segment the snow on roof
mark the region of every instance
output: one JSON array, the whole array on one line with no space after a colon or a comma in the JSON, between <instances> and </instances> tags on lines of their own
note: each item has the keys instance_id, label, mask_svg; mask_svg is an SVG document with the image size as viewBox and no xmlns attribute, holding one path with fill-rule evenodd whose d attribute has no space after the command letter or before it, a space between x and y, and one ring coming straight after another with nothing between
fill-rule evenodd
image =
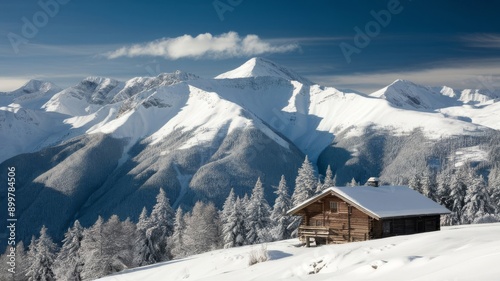
<instances>
[{"instance_id":1,"label":"snow on roof","mask_svg":"<svg viewBox=\"0 0 500 281\"><path fill-rule=\"evenodd\" d=\"M408 216L419 215L446 214L451 213L448 209L406 186L382 186L378 187L364 186L357 186L355 187L331 187L325 190L320 194L313 197L307 200L288 211L288 214L293 214L310 204L323 197L329 194L335 195L373 217L378 218L384 218Z\"/></svg>"}]
</instances>

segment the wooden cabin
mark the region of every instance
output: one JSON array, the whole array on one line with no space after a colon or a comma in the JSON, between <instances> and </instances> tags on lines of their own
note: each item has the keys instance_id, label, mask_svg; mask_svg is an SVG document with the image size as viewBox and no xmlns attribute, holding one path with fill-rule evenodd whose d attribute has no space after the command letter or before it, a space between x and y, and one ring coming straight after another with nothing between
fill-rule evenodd
<instances>
[{"instance_id":1,"label":"wooden cabin","mask_svg":"<svg viewBox=\"0 0 500 281\"><path fill-rule=\"evenodd\" d=\"M303 218L298 231L299 239L308 245L312 239L318 244L346 243L347 242L368 240L372 239L440 230L440 215L451 213L448 209L406 186L380 186L374 184L370 186L342 187L331 187L325 190L320 194L309 199L288 211L292 215L299 215Z\"/></svg>"}]
</instances>

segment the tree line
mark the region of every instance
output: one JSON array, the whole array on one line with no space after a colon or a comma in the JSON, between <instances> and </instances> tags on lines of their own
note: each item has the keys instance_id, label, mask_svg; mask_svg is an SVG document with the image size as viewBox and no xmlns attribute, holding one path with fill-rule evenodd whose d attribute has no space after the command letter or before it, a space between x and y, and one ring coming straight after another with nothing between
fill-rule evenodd
<instances>
[{"instance_id":1,"label":"tree line","mask_svg":"<svg viewBox=\"0 0 500 281\"><path fill-rule=\"evenodd\" d=\"M98 217L94 224L87 228L82 227L77 219L67 231L59 247L50 237L46 227L42 227L38 238L33 236L27 250L20 241L16 248L16 274L10 274L5 267L0 274L0 280L48 280L93 280L122 270L180 258L216 249L242 246L281 240L296 237L301 218L287 215L287 210L330 187L335 185L335 179L329 165L324 176L317 177L313 165L306 157L297 174L295 181L295 188L291 197L286 179L283 175L278 185L274 186L276 198L272 208L264 196L264 187L259 177L250 195L237 196L232 188L220 211L212 202L198 201L189 213L180 208L174 211L163 189L160 188L155 204L150 212L144 207L136 224L128 218L122 221L117 215L111 216L108 220ZM435 173L428 171L416 174L408 180L409 186L451 210L451 214L442 218L442 225L490 222L499 221L500 207L500 167L492 167L486 181L471 165L463 165L457 168ZM7 252L0 257L3 268L7 265ZM351 185L357 185L356 180L352 179Z\"/></svg>"}]
</instances>

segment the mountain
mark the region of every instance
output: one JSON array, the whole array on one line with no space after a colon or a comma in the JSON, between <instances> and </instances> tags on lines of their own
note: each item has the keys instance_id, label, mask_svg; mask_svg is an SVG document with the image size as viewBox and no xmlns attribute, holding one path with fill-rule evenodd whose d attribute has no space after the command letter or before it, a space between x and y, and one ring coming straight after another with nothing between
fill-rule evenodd
<instances>
[{"instance_id":1,"label":"mountain","mask_svg":"<svg viewBox=\"0 0 500 281\"><path fill-rule=\"evenodd\" d=\"M0 150L0 171L16 166L18 203L18 237L26 241L45 223L57 241L76 218L85 226L92 224L100 214L106 218L113 214L136 220L143 206L151 208L160 187L164 188L173 205L189 209L198 200L209 200L220 206L232 187L239 196L249 194L258 177L263 181L266 199L272 203L275 195L271 186L277 185L283 173L292 188L298 170L306 154L322 175L330 164L340 185L354 179L362 182L372 175L379 175L383 181L397 183L428 166L443 167L458 159L454 153L462 153L461 159L473 159L486 168L500 158L492 144L498 135L500 117L494 114L499 106L497 94L481 90L456 90L445 87L439 89L416 85L408 81L398 80L387 87L369 95L341 91L335 88L317 85L287 69L265 59L253 58L234 70L210 79L179 71L154 77L139 77L124 81L101 77L89 77L69 88L61 89L47 82L33 81L13 92L0 94L0 134L3 144ZM6 173L1 173L0 180L6 180Z\"/></svg>"},{"instance_id":2,"label":"mountain","mask_svg":"<svg viewBox=\"0 0 500 281\"><path fill-rule=\"evenodd\" d=\"M269 260L249 266L248 262L251 252L259 251L264 245L256 245L217 250L189 257L125 271L97 280L108 281L143 280L147 281L164 279L173 281L180 280L215 280L220 281L237 280L318 280L408 280L410 275L412 280L495 280L500 272L494 258L500 249L497 237L500 223L479 225L444 227L440 231L343 244L325 245L315 248L299 247L297 239L269 243L265 245L269 256Z\"/></svg>"},{"instance_id":3,"label":"mountain","mask_svg":"<svg viewBox=\"0 0 500 281\"><path fill-rule=\"evenodd\" d=\"M299 75L293 71L286 68L266 59L257 57L249 60L239 67L233 70L226 72L215 77L215 79L232 79L254 77L277 77L282 78L286 80L292 81L296 81L306 85L312 85L313 83L307 79Z\"/></svg>"}]
</instances>

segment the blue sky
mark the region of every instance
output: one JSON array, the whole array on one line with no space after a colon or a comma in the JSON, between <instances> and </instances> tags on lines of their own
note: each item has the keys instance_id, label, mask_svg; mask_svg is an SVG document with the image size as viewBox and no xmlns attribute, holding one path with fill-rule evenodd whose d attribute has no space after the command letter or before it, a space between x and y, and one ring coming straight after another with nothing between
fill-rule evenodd
<instances>
[{"instance_id":1,"label":"blue sky","mask_svg":"<svg viewBox=\"0 0 500 281\"><path fill-rule=\"evenodd\" d=\"M208 0L156 1L41 0L37 1L0 1L0 91L13 90L32 78L52 81L61 86L71 86L87 76L104 76L123 80L138 76L151 76L180 69L205 77L211 77L239 66L251 57L261 56L279 63L320 84L369 92L382 87L399 78L431 86L444 85L460 88L483 88L494 89L500 87L500 23L497 15L500 5L497 1L421 1L414 0L312 1Z\"/></svg>"}]
</instances>

